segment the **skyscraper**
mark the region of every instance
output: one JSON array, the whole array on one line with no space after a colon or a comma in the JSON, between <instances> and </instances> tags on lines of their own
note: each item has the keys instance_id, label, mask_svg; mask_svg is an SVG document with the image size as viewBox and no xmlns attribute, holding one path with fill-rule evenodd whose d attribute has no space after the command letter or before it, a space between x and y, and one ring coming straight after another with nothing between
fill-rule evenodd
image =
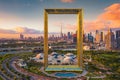
<instances>
[{"instance_id":1,"label":"skyscraper","mask_svg":"<svg viewBox=\"0 0 120 80\"><path fill-rule=\"evenodd\" d=\"M96 30L95 39L95 43L100 43L100 34L98 30Z\"/></svg>"},{"instance_id":2,"label":"skyscraper","mask_svg":"<svg viewBox=\"0 0 120 80\"><path fill-rule=\"evenodd\" d=\"M98 32L100 31L96 30L96 34L100 33Z\"/></svg>"},{"instance_id":3,"label":"skyscraper","mask_svg":"<svg viewBox=\"0 0 120 80\"><path fill-rule=\"evenodd\" d=\"M100 42L103 42L104 37L103 39L104 35L103 37L103 32L101 32L100 35Z\"/></svg>"},{"instance_id":4,"label":"skyscraper","mask_svg":"<svg viewBox=\"0 0 120 80\"><path fill-rule=\"evenodd\" d=\"M73 43L77 43L77 34L73 34Z\"/></svg>"},{"instance_id":5,"label":"skyscraper","mask_svg":"<svg viewBox=\"0 0 120 80\"><path fill-rule=\"evenodd\" d=\"M88 34L88 42L92 42L93 44L93 37L91 32L89 33Z\"/></svg>"},{"instance_id":6,"label":"skyscraper","mask_svg":"<svg viewBox=\"0 0 120 80\"><path fill-rule=\"evenodd\" d=\"M63 37L62 28L62 24L61 27L61 34L60 32L61 39Z\"/></svg>"},{"instance_id":7,"label":"skyscraper","mask_svg":"<svg viewBox=\"0 0 120 80\"><path fill-rule=\"evenodd\" d=\"M117 48L120 48L120 30L117 30L116 33L116 38L117 46L116 44Z\"/></svg>"},{"instance_id":8,"label":"skyscraper","mask_svg":"<svg viewBox=\"0 0 120 80\"><path fill-rule=\"evenodd\" d=\"M68 39L71 39L71 35L69 31L67 35Z\"/></svg>"},{"instance_id":9,"label":"skyscraper","mask_svg":"<svg viewBox=\"0 0 120 80\"><path fill-rule=\"evenodd\" d=\"M24 35L22 34L20 34L20 40L23 40L24 39Z\"/></svg>"},{"instance_id":10,"label":"skyscraper","mask_svg":"<svg viewBox=\"0 0 120 80\"><path fill-rule=\"evenodd\" d=\"M109 29L105 37L105 45L106 49L110 50L114 48L115 42L114 34L111 29Z\"/></svg>"}]
</instances>

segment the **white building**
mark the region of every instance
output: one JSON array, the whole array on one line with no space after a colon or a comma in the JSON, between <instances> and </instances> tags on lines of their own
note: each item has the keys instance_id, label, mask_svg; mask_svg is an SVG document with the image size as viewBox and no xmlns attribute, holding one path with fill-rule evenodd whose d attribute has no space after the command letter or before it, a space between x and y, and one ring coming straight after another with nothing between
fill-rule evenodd
<instances>
[{"instance_id":1,"label":"white building","mask_svg":"<svg viewBox=\"0 0 120 80\"><path fill-rule=\"evenodd\" d=\"M83 45L83 50L90 50L90 46L85 45L84 47Z\"/></svg>"},{"instance_id":2,"label":"white building","mask_svg":"<svg viewBox=\"0 0 120 80\"><path fill-rule=\"evenodd\" d=\"M19 59L17 63L18 65L18 66L22 67L26 67L27 65L23 59Z\"/></svg>"}]
</instances>

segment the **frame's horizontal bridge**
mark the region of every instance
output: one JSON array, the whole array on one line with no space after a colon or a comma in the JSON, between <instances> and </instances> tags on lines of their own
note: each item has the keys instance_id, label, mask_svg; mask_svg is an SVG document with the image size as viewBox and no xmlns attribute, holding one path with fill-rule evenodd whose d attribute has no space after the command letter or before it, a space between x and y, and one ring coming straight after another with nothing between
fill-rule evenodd
<instances>
[{"instance_id":1,"label":"frame's horizontal bridge","mask_svg":"<svg viewBox=\"0 0 120 80\"><path fill-rule=\"evenodd\" d=\"M81 9L45 9L45 11L49 14L79 14L77 13L81 11Z\"/></svg>"}]
</instances>

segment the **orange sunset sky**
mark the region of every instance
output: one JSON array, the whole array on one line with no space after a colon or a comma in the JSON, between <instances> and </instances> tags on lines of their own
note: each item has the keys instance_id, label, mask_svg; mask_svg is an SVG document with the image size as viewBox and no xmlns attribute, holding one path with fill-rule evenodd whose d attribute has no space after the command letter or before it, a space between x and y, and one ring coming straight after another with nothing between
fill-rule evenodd
<instances>
[{"instance_id":1,"label":"orange sunset sky","mask_svg":"<svg viewBox=\"0 0 120 80\"><path fill-rule=\"evenodd\" d=\"M84 0L86 1L80 0L10 0L1 0L0 3L0 38L19 38L19 34L21 33L25 35L25 37L37 37L41 35L43 33L44 29L44 16L43 14L44 8L83 8L84 10L84 33L93 32L96 30L100 30L105 31L109 28L116 29L120 29L120 1L118 0L99 0L101 1L95 0L97 1L91 0ZM65 32L76 30L76 16L74 15L67 15L69 16L64 15L58 18L55 14L55 17L51 18L50 16L50 20L51 20L49 24L51 32L60 32L60 26L62 25L64 29L63 31L67 31ZM90 2L90 1L94 1L95 2ZM57 28L54 28L55 27Z\"/></svg>"}]
</instances>

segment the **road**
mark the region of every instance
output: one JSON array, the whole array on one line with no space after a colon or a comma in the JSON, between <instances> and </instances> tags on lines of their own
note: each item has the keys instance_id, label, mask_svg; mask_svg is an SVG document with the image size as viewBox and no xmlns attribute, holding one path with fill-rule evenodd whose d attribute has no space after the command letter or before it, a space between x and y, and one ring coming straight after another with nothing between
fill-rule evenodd
<instances>
[{"instance_id":1,"label":"road","mask_svg":"<svg viewBox=\"0 0 120 80\"><path fill-rule=\"evenodd\" d=\"M9 66L16 71L22 74L27 75L29 74L26 74L23 72L19 70L15 67L14 62L17 58L18 60L18 57L13 57L13 59L12 57L10 61L9 64L10 62ZM35 80L33 76L31 76L31 80Z\"/></svg>"},{"instance_id":2,"label":"road","mask_svg":"<svg viewBox=\"0 0 120 80\"><path fill-rule=\"evenodd\" d=\"M7 59L3 61L2 64L3 69L6 70L9 75L11 75L12 78L16 77L19 78L19 76L14 73L10 71L6 65L6 63L10 60L8 59Z\"/></svg>"},{"instance_id":3,"label":"road","mask_svg":"<svg viewBox=\"0 0 120 80\"><path fill-rule=\"evenodd\" d=\"M4 74L0 71L0 76L5 80L12 80Z\"/></svg>"}]
</instances>

